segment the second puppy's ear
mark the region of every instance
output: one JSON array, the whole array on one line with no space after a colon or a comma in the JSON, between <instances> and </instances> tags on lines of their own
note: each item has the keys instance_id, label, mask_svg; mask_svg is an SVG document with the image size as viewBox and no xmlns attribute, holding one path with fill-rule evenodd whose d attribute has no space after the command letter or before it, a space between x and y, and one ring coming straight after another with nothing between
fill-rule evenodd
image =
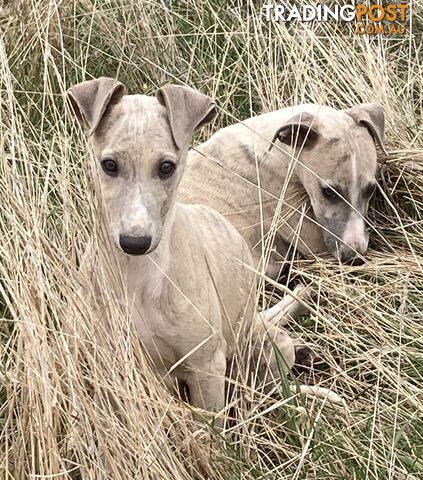
<instances>
[{"instance_id":1,"label":"second puppy's ear","mask_svg":"<svg viewBox=\"0 0 423 480\"><path fill-rule=\"evenodd\" d=\"M176 145L179 149L184 148L189 142L195 130L212 120L216 115L216 105L213 99L191 88L173 85L168 85L158 90L157 97L160 103L166 107L173 138Z\"/></svg>"},{"instance_id":2,"label":"second puppy's ear","mask_svg":"<svg viewBox=\"0 0 423 480\"><path fill-rule=\"evenodd\" d=\"M80 83L70 88L67 93L76 115L80 121L85 123L88 127L88 135L91 136L99 125L109 105L113 103L118 103L125 93L125 86L120 82L110 78L103 77Z\"/></svg>"},{"instance_id":3,"label":"second puppy's ear","mask_svg":"<svg viewBox=\"0 0 423 480\"><path fill-rule=\"evenodd\" d=\"M271 144L269 148L269 152L271 150L276 140L277 140L286 145L296 148L311 148L316 144L319 137L317 122L318 122L316 117L307 112L301 112L293 117L281 126L275 133Z\"/></svg>"},{"instance_id":4,"label":"second puppy's ear","mask_svg":"<svg viewBox=\"0 0 423 480\"><path fill-rule=\"evenodd\" d=\"M383 107L379 102L373 102L371 103L361 104L345 111L345 113L352 117L358 124L367 128L376 143L378 143L385 155L387 155L384 145L384 137L385 119Z\"/></svg>"}]
</instances>

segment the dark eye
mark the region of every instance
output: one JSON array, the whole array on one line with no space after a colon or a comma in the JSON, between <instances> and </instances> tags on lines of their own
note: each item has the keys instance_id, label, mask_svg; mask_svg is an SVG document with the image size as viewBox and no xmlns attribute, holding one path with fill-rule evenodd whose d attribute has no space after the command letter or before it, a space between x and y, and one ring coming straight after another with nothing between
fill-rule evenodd
<instances>
[{"instance_id":1,"label":"dark eye","mask_svg":"<svg viewBox=\"0 0 423 480\"><path fill-rule=\"evenodd\" d=\"M337 193L333 188L329 187L324 187L323 186L322 191L323 196L327 198L327 199L334 200L338 198L338 194Z\"/></svg>"},{"instance_id":2,"label":"dark eye","mask_svg":"<svg viewBox=\"0 0 423 480\"><path fill-rule=\"evenodd\" d=\"M165 179L170 177L174 172L176 168L176 164L174 162L165 160L167 161L165 161L161 162L159 166L159 176L161 179Z\"/></svg>"},{"instance_id":3,"label":"dark eye","mask_svg":"<svg viewBox=\"0 0 423 480\"><path fill-rule=\"evenodd\" d=\"M118 168L117 163L115 160L109 159L105 159L101 161L101 165L105 173L110 176L117 176Z\"/></svg>"}]
</instances>

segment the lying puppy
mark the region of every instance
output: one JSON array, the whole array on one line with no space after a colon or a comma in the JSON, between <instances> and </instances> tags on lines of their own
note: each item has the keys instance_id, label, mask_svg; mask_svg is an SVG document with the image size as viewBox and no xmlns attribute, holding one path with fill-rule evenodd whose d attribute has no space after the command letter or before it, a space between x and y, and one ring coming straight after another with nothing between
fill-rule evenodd
<instances>
[{"instance_id":1,"label":"lying puppy","mask_svg":"<svg viewBox=\"0 0 423 480\"><path fill-rule=\"evenodd\" d=\"M184 172L189 142L194 131L215 116L215 104L211 99L189 88L168 86L159 90L156 97L125 95L124 85L106 77L75 85L68 93L77 116L88 127L89 139L97 162L102 195L109 219L106 227L113 247L109 254L117 259L137 331L157 370L172 388L179 379L187 384L191 404L212 411L219 411L224 407L225 399L224 389L226 368L234 353L239 338L242 342L250 334L260 342L252 349L254 355L259 355L269 334L282 351L288 369L294 364L295 348L293 340L280 328L267 322L265 313L260 317L254 315L255 297L255 276L251 268L252 258L246 243L230 222L210 207L201 205L184 205L176 202L176 193ZM287 314L297 309L295 304L282 302L280 312ZM267 358L272 359L272 344L268 342ZM271 369L276 372L275 360L269 360ZM93 274L95 279L97 265L92 265Z\"/></svg>"},{"instance_id":2,"label":"lying puppy","mask_svg":"<svg viewBox=\"0 0 423 480\"><path fill-rule=\"evenodd\" d=\"M207 141L189 152L186 173L181 185L178 198L181 202L207 204L226 216L243 236L251 248L257 265L264 251L275 247L279 255L273 254L263 270L272 278L277 278L280 267L276 262L282 260L288 249L290 242L298 236L297 248L303 255L318 254L328 251L343 262L359 262L367 250L368 232L365 219L370 199L376 188L376 142L383 150L384 114L379 103L369 103L343 111L317 105L301 105L263 114L220 130Z\"/></svg>"}]
</instances>

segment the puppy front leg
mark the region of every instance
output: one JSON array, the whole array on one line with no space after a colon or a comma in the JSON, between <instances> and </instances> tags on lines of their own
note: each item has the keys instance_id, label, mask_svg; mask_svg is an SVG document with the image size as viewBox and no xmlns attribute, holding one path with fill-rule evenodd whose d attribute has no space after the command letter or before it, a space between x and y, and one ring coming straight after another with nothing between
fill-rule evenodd
<instances>
[{"instance_id":1,"label":"puppy front leg","mask_svg":"<svg viewBox=\"0 0 423 480\"><path fill-rule=\"evenodd\" d=\"M189 390L190 403L194 406L212 412L217 412L223 409L225 402L225 395L224 391L225 385L226 357L223 351L217 351L208 363L204 361L199 365L198 364L191 368L187 374L186 382ZM220 428L223 423L221 419L217 419L216 423Z\"/></svg>"},{"instance_id":2,"label":"puppy front leg","mask_svg":"<svg viewBox=\"0 0 423 480\"><path fill-rule=\"evenodd\" d=\"M307 313L307 308L304 302L310 298L310 289L301 284L294 288L293 293L300 301L288 294L285 295L283 299L273 306L257 314L259 319L266 323L274 325L284 326L288 324L290 318L294 319Z\"/></svg>"}]
</instances>

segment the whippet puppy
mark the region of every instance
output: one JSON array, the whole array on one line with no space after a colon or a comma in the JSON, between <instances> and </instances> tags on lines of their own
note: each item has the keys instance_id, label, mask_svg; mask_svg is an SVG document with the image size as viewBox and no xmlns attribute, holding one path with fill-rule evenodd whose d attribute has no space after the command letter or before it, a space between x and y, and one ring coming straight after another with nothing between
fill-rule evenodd
<instances>
[{"instance_id":1,"label":"whippet puppy","mask_svg":"<svg viewBox=\"0 0 423 480\"><path fill-rule=\"evenodd\" d=\"M265 343L268 332L283 354L288 369L294 364L295 342L281 328L266 322L275 314L274 307L267 315L255 316L255 274L251 268L252 258L247 244L229 221L208 206L176 203L176 193L185 168L189 142L194 131L215 116L215 105L212 99L189 88L169 85L159 90L156 97L140 95L125 95L124 84L108 78L100 78L76 85L67 91L76 115L88 128L89 141L98 165L101 193L108 216L106 228L110 235L113 248L110 254L116 257L124 282L134 322L140 337L157 370L171 388L177 379L186 382L191 404L212 411L220 411L224 406L224 386L227 363L233 355L237 341L250 333ZM297 308L294 301L281 302L279 313L290 314ZM264 354L277 370L271 344L267 342L269 351ZM260 348L254 347L252 355L258 355Z\"/></svg>"},{"instance_id":2,"label":"whippet puppy","mask_svg":"<svg viewBox=\"0 0 423 480\"><path fill-rule=\"evenodd\" d=\"M291 107L258 116L219 130L208 141L189 151L186 171L179 193L179 200L183 202L207 204L226 216L242 235L252 250L257 265L265 250L275 249L264 269L270 277L277 278L280 267L279 263L286 253L291 241L297 244L298 251L305 256L329 252L342 262L359 262L367 249L369 236L366 221L369 201L376 188L377 156L375 142L383 149L384 131L384 111L379 103L368 103L342 111L314 104Z\"/></svg>"}]
</instances>

